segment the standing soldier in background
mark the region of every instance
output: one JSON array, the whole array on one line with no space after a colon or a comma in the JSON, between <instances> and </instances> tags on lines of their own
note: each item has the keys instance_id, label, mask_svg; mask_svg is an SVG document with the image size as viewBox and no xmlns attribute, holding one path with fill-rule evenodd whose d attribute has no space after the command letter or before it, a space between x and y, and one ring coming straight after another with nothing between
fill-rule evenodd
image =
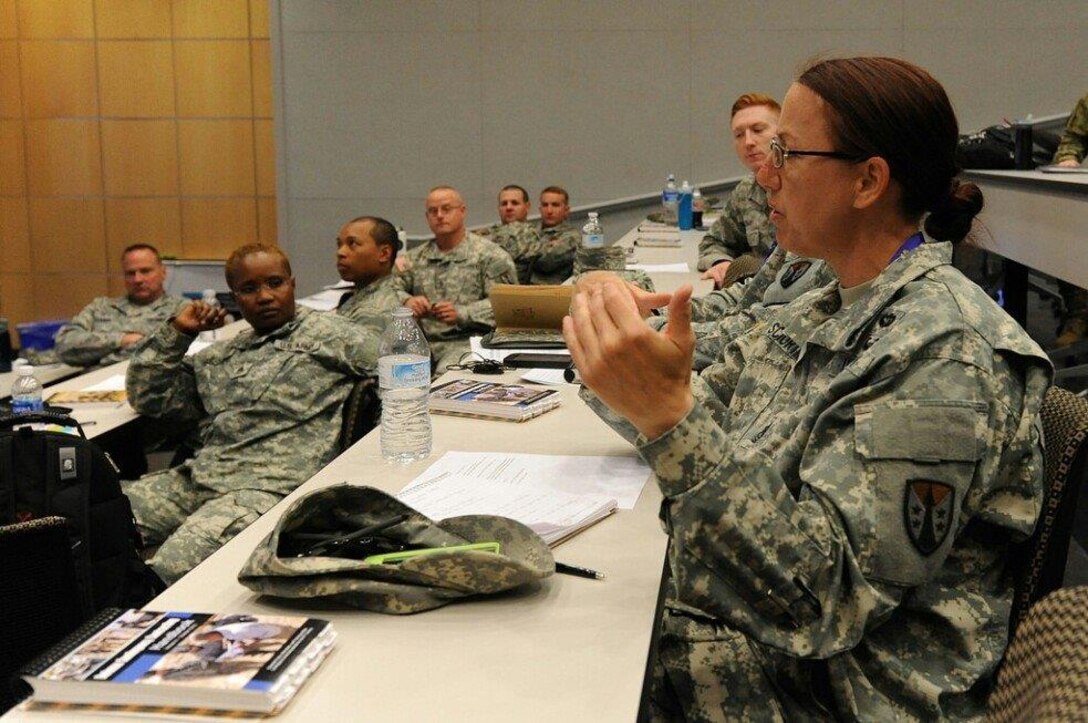
<instances>
[{"instance_id":1,"label":"standing soldier in background","mask_svg":"<svg viewBox=\"0 0 1088 723\"><path fill-rule=\"evenodd\" d=\"M767 157L770 142L777 132L780 105L773 98L759 93L746 93L737 98L731 109L731 127L735 151L739 159L751 172L733 190L722 213L699 245L698 269L706 272L703 277L713 279L716 288L721 288L732 261L744 254L753 254L761 260L767 257L775 245L774 231L769 222L766 192L755 181L755 172Z\"/></svg>"},{"instance_id":2,"label":"standing soldier in background","mask_svg":"<svg viewBox=\"0 0 1088 723\"><path fill-rule=\"evenodd\" d=\"M515 263L518 283L529 284L531 272L538 251L539 241L536 228L526 220L530 209L529 197L527 191L519 185L510 184L503 187L498 196L499 223L481 230L478 235L488 238L509 254Z\"/></svg>"},{"instance_id":3,"label":"standing soldier in background","mask_svg":"<svg viewBox=\"0 0 1088 723\"><path fill-rule=\"evenodd\" d=\"M435 237L408 252L409 268L396 274L396 288L403 305L412 310L430 344L433 361L432 371L437 374L459 361L462 355L470 350L469 336L488 332L494 325L494 313L488 296L494 283L516 284L517 278L514 264L508 254L492 242L467 231L464 224L467 209L459 192L450 186L437 186L429 192L425 205L426 220Z\"/></svg>"},{"instance_id":4,"label":"standing soldier in background","mask_svg":"<svg viewBox=\"0 0 1088 723\"><path fill-rule=\"evenodd\" d=\"M61 361L74 366L108 365L129 357L138 343L170 317L187 301L182 297L167 295L164 288L166 271L156 247L146 244L136 244L125 248L121 260L126 296L117 298L99 297L95 299L57 333L55 349L57 356Z\"/></svg>"},{"instance_id":5,"label":"standing soldier in background","mask_svg":"<svg viewBox=\"0 0 1088 723\"><path fill-rule=\"evenodd\" d=\"M1083 161L1088 151L1088 95L1084 95L1078 102L1069 118L1053 160L1056 165L1067 167L1076 167ZM1065 347L1083 339L1088 335L1088 291L1067 282L1059 280L1058 284L1065 306L1060 332L1056 342L1057 347Z\"/></svg>"},{"instance_id":6,"label":"standing soldier in background","mask_svg":"<svg viewBox=\"0 0 1088 723\"><path fill-rule=\"evenodd\" d=\"M532 268L531 284L561 284L573 274L574 256L581 243L581 232L567 223L570 210L568 193L562 187L552 185L541 191L539 204L541 216L539 235L539 251Z\"/></svg>"}]
</instances>

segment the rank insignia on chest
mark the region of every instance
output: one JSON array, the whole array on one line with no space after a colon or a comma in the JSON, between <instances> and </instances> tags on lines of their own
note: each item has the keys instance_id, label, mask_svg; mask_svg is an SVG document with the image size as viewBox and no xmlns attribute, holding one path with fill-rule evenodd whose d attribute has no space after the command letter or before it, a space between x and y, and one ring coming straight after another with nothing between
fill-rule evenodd
<instances>
[{"instance_id":1,"label":"rank insignia on chest","mask_svg":"<svg viewBox=\"0 0 1088 723\"><path fill-rule=\"evenodd\" d=\"M811 266L813 262L805 260L806 261L797 261L789 265L781 276L779 282L783 289L788 288L805 275L805 274Z\"/></svg>"},{"instance_id":2,"label":"rank insignia on chest","mask_svg":"<svg viewBox=\"0 0 1088 723\"><path fill-rule=\"evenodd\" d=\"M921 554L927 556L939 548L947 537L952 526L953 520L955 490L952 486L939 482L924 480L909 480L906 485L904 500L904 514L907 531L912 543Z\"/></svg>"}]
</instances>

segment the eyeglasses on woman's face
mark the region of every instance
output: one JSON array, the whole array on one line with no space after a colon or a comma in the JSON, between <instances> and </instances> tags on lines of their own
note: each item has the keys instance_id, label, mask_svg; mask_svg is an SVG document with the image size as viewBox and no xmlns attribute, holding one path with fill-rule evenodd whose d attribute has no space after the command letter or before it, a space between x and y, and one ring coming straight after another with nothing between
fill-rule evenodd
<instances>
[{"instance_id":1,"label":"eyeglasses on woman's face","mask_svg":"<svg viewBox=\"0 0 1088 723\"><path fill-rule=\"evenodd\" d=\"M863 159L855 155L837 151L799 150L786 148L777 136L771 139L769 156L772 166L776 169L782 169L788 158L792 156L806 156L823 157L858 162Z\"/></svg>"}]
</instances>

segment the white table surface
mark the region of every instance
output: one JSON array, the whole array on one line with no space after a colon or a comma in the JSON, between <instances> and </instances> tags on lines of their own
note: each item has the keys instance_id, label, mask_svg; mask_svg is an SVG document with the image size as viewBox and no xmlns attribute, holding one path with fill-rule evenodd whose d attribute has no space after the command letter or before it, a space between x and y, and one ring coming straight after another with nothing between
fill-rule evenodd
<instances>
[{"instance_id":1,"label":"white table surface","mask_svg":"<svg viewBox=\"0 0 1088 723\"><path fill-rule=\"evenodd\" d=\"M661 496L651 478L634 510L619 511L555 549L557 559L603 571L608 577L602 581L555 575L529 590L495 598L455 604L405 618L362 611L308 610L260 598L236 582L236 575L254 547L272 528L290 500L319 487L344 482L370 485L394 493L447 450L632 456L635 450L607 427L578 399L574 386L564 385L562 407L521 424L435 415L433 457L404 467L381 460L378 433L371 433L150 604L151 608L198 611L282 613L289 610L332 619L340 635L338 647L277 720L288 721L576 721L634 721L637 715L652 636L666 545L657 517ZM4 720L67 721L72 718L50 713L13 711ZM83 716L79 719L117 720L108 716Z\"/></svg>"},{"instance_id":2,"label":"white table surface","mask_svg":"<svg viewBox=\"0 0 1088 723\"><path fill-rule=\"evenodd\" d=\"M986 201L975 228L980 246L1036 270L1083 287L1088 287L1088 175L1047 174L1040 171L968 171L965 175L982 189Z\"/></svg>"}]
</instances>

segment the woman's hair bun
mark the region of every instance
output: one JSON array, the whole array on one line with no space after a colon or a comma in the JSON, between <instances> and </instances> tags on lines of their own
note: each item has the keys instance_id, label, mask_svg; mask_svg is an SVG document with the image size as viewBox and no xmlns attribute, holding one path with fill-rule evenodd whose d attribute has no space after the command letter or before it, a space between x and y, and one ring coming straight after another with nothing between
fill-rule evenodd
<instances>
[{"instance_id":1,"label":"woman's hair bun","mask_svg":"<svg viewBox=\"0 0 1088 723\"><path fill-rule=\"evenodd\" d=\"M962 240L970 233L973 220L983 208L983 194L975 183L963 183L954 178L947 194L934 205L924 223L925 232L935 240L958 242Z\"/></svg>"}]
</instances>

